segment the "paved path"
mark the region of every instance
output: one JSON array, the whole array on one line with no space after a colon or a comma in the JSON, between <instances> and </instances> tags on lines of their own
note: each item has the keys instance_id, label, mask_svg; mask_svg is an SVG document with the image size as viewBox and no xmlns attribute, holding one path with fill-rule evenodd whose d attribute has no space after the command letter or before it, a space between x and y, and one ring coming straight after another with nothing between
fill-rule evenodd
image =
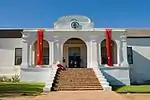
<instances>
[{"instance_id":1,"label":"paved path","mask_svg":"<svg viewBox=\"0 0 150 100\"><path fill-rule=\"evenodd\" d=\"M98 91L71 91L73 92L67 91L60 92L62 91L58 92L52 92L45 94L43 93L42 95L38 96L31 100L132 100L128 98L126 98L126 97L111 91L112 92Z\"/></svg>"},{"instance_id":2,"label":"paved path","mask_svg":"<svg viewBox=\"0 0 150 100\"><path fill-rule=\"evenodd\" d=\"M129 93L127 94L121 94L124 96L131 99L132 100L150 100L150 93L130 93L132 94Z\"/></svg>"}]
</instances>

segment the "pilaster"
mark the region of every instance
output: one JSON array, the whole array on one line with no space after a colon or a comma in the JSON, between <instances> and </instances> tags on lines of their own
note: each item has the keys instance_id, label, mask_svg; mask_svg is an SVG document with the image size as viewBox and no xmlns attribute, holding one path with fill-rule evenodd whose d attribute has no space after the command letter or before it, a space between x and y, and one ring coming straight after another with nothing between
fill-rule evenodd
<instances>
[{"instance_id":1,"label":"pilaster","mask_svg":"<svg viewBox=\"0 0 150 100\"><path fill-rule=\"evenodd\" d=\"M121 41L120 41L115 42L117 43L117 65L120 66L121 62L121 55L120 57L121 53Z\"/></svg>"},{"instance_id":2,"label":"pilaster","mask_svg":"<svg viewBox=\"0 0 150 100\"><path fill-rule=\"evenodd\" d=\"M87 68L91 67L91 46L89 41L87 44Z\"/></svg>"},{"instance_id":3,"label":"pilaster","mask_svg":"<svg viewBox=\"0 0 150 100\"><path fill-rule=\"evenodd\" d=\"M29 48L28 37L28 33L22 33L22 40L23 44L22 51L22 62L21 67L23 68L27 68L29 65Z\"/></svg>"},{"instance_id":4,"label":"pilaster","mask_svg":"<svg viewBox=\"0 0 150 100\"><path fill-rule=\"evenodd\" d=\"M102 60L101 55L101 43L99 43L97 44L98 48L98 64L101 65L101 58Z\"/></svg>"},{"instance_id":5,"label":"pilaster","mask_svg":"<svg viewBox=\"0 0 150 100\"><path fill-rule=\"evenodd\" d=\"M129 67L129 65L127 59L127 38L126 33L123 33L121 36L122 50L123 62L122 60L121 66L124 67Z\"/></svg>"},{"instance_id":6,"label":"pilaster","mask_svg":"<svg viewBox=\"0 0 150 100\"><path fill-rule=\"evenodd\" d=\"M97 67L98 65L98 55L97 48L97 44L96 40L91 40L90 44L91 46L91 67Z\"/></svg>"},{"instance_id":7,"label":"pilaster","mask_svg":"<svg viewBox=\"0 0 150 100\"><path fill-rule=\"evenodd\" d=\"M53 42L49 42L49 65L52 65L54 62L54 43Z\"/></svg>"},{"instance_id":8,"label":"pilaster","mask_svg":"<svg viewBox=\"0 0 150 100\"><path fill-rule=\"evenodd\" d=\"M54 57L55 61L56 64L57 61L61 61L61 50L60 41L59 40L55 40L54 43L54 48L55 46L54 53L55 51L54 55L55 53L55 59Z\"/></svg>"},{"instance_id":9,"label":"pilaster","mask_svg":"<svg viewBox=\"0 0 150 100\"><path fill-rule=\"evenodd\" d=\"M29 48L29 66L32 66L33 59L32 58L32 45L30 43Z\"/></svg>"},{"instance_id":10,"label":"pilaster","mask_svg":"<svg viewBox=\"0 0 150 100\"><path fill-rule=\"evenodd\" d=\"M49 42L49 65L53 64L52 63L52 44L53 43Z\"/></svg>"}]
</instances>

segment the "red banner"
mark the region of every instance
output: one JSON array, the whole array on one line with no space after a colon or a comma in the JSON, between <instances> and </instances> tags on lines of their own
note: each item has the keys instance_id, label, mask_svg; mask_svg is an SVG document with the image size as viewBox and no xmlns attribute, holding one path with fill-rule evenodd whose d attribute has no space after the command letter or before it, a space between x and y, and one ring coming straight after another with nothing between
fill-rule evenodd
<instances>
[{"instance_id":1,"label":"red banner","mask_svg":"<svg viewBox=\"0 0 150 100\"><path fill-rule=\"evenodd\" d=\"M42 60L43 46L43 36L44 30L38 30L37 33L37 47L36 60L36 64L38 65L42 65Z\"/></svg>"},{"instance_id":2,"label":"red banner","mask_svg":"<svg viewBox=\"0 0 150 100\"><path fill-rule=\"evenodd\" d=\"M112 30L110 29L106 29L105 33L106 41L106 46L107 60L107 65L109 66L113 66L112 55L112 39L111 41L112 37Z\"/></svg>"}]
</instances>

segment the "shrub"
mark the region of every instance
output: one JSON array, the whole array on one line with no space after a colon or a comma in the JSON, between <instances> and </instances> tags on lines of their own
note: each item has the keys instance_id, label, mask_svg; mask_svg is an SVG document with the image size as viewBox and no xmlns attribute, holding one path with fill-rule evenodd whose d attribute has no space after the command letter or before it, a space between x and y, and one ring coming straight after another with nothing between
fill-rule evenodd
<instances>
[{"instance_id":1,"label":"shrub","mask_svg":"<svg viewBox=\"0 0 150 100\"><path fill-rule=\"evenodd\" d=\"M10 78L5 76L0 76L0 82L19 82L20 80L20 79L19 75L15 75Z\"/></svg>"},{"instance_id":2,"label":"shrub","mask_svg":"<svg viewBox=\"0 0 150 100\"><path fill-rule=\"evenodd\" d=\"M20 80L20 79L19 75L15 75L13 76L12 77L12 82L19 82Z\"/></svg>"},{"instance_id":3,"label":"shrub","mask_svg":"<svg viewBox=\"0 0 150 100\"><path fill-rule=\"evenodd\" d=\"M3 78L4 77L0 76L0 82L3 82Z\"/></svg>"},{"instance_id":4,"label":"shrub","mask_svg":"<svg viewBox=\"0 0 150 100\"><path fill-rule=\"evenodd\" d=\"M5 76L0 76L0 82L11 82L11 79Z\"/></svg>"}]
</instances>

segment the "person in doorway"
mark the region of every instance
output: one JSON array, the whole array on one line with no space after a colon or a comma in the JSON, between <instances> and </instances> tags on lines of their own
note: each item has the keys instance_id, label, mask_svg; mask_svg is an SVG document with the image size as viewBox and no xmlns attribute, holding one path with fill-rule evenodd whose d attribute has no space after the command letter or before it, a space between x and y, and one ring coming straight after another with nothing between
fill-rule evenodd
<instances>
[{"instance_id":1,"label":"person in doorway","mask_svg":"<svg viewBox=\"0 0 150 100\"><path fill-rule=\"evenodd\" d=\"M73 68L74 67L74 63L72 59L70 62L70 66L68 67Z\"/></svg>"},{"instance_id":2,"label":"person in doorway","mask_svg":"<svg viewBox=\"0 0 150 100\"><path fill-rule=\"evenodd\" d=\"M63 60L63 66L66 67L68 67L66 65L66 61L64 57L63 56L62 62Z\"/></svg>"}]
</instances>

